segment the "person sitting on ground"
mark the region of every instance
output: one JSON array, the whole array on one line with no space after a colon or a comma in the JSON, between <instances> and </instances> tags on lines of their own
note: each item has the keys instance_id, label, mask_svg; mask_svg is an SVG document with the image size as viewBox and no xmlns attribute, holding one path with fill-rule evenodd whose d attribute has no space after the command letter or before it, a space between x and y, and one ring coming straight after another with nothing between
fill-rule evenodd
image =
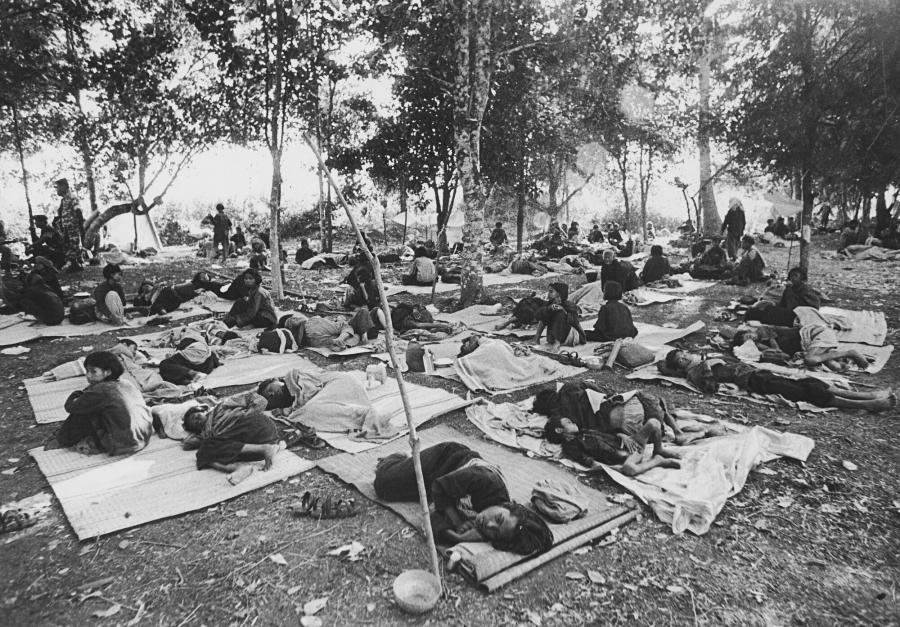
<instances>
[{"instance_id":1,"label":"person sitting on ground","mask_svg":"<svg viewBox=\"0 0 900 627\"><path fill-rule=\"evenodd\" d=\"M40 231L37 242L31 247L26 248L26 254L30 253L47 258L58 268L62 268L66 262L66 257L65 253L66 247L65 240L60 231L48 223L48 219L46 215L34 215L34 225Z\"/></svg>"},{"instance_id":2,"label":"person sitting on ground","mask_svg":"<svg viewBox=\"0 0 900 627\"><path fill-rule=\"evenodd\" d=\"M231 236L230 240L233 245L235 254L242 254L247 245L246 238L241 226L237 225L235 233Z\"/></svg>"},{"instance_id":3,"label":"person sitting on ground","mask_svg":"<svg viewBox=\"0 0 900 627\"><path fill-rule=\"evenodd\" d=\"M689 273L692 278L697 279L723 279L730 276L730 266L727 261L727 256L725 250L721 248L720 244L721 238L715 237L710 240L706 249L698 259L693 263Z\"/></svg>"},{"instance_id":4,"label":"person sitting on ground","mask_svg":"<svg viewBox=\"0 0 900 627\"><path fill-rule=\"evenodd\" d=\"M61 299L64 299L64 294L59 281L59 270L50 259L42 256L37 256L33 258L33 264L31 272L37 274L42 278L45 285Z\"/></svg>"},{"instance_id":5,"label":"person sitting on ground","mask_svg":"<svg viewBox=\"0 0 900 627\"><path fill-rule=\"evenodd\" d=\"M790 270L788 274L788 282L777 305L769 301L759 301L746 311L745 321L758 321L764 324L785 327L793 327L796 317L794 310L801 306L819 309L821 302L821 296L807 282L807 271L799 266Z\"/></svg>"},{"instance_id":6,"label":"person sitting on ground","mask_svg":"<svg viewBox=\"0 0 900 627\"><path fill-rule=\"evenodd\" d=\"M52 326L61 324L65 317L65 309L60 295L48 286L45 280L44 275L38 268L39 260L44 260L52 269L52 264L45 258L38 256L35 260L35 267L28 273L22 273L18 282L10 276L4 276L0 281L0 293L10 312L21 311L36 318L41 323ZM56 279L55 273L51 273L51 278ZM60 286L57 279L55 285Z\"/></svg>"},{"instance_id":7,"label":"person sitting on ground","mask_svg":"<svg viewBox=\"0 0 900 627\"><path fill-rule=\"evenodd\" d=\"M604 236L598 224L594 224L588 236L588 240L590 244L603 243L604 241Z\"/></svg>"},{"instance_id":8,"label":"person sitting on ground","mask_svg":"<svg viewBox=\"0 0 900 627\"><path fill-rule=\"evenodd\" d=\"M320 316L314 316L308 317L302 314L289 314L281 317L278 321L278 327L286 329L292 334L297 346L317 348L323 348L338 352L350 347L366 344L369 338L369 330L376 327L369 311L366 307L359 307L354 315L348 320L345 316L337 315L328 317Z\"/></svg>"},{"instance_id":9,"label":"person sitting on ground","mask_svg":"<svg viewBox=\"0 0 900 627\"><path fill-rule=\"evenodd\" d=\"M692 219L689 218L679 226L677 230L678 230L682 237L682 238L686 238L692 234L696 232Z\"/></svg>"},{"instance_id":10,"label":"person sitting on ground","mask_svg":"<svg viewBox=\"0 0 900 627\"><path fill-rule=\"evenodd\" d=\"M310 248L308 239L301 239L300 246L296 251L295 258L296 263L301 264L315 256L318 253Z\"/></svg>"},{"instance_id":11,"label":"person sitting on ground","mask_svg":"<svg viewBox=\"0 0 900 627\"><path fill-rule=\"evenodd\" d=\"M896 398L891 389L868 392L858 392L842 388L813 377L794 379L782 376L766 370L761 370L739 361L722 359L705 359L700 355L674 348L657 366L661 373L668 376L682 377L706 394L715 394L721 384L732 384L751 393L764 394L777 394L792 402L807 402L820 407L834 407L850 409L866 409L870 411L881 411L896 406Z\"/></svg>"},{"instance_id":12,"label":"person sitting on ground","mask_svg":"<svg viewBox=\"0 0 900 627\"><path fill-rule=\"evenodd\" d=\"M778 216L776 221L772 230L773 234L780 238L785 238L789 231L783 216Z\"/></svg>"},{"instance_id":13,"label":"person sitting on ground","mask_svg":"<svg viewBox=\"0 0 900 627\"><path fill-rule=\"evenodd\" d=\"M538 514L523 505L512 502L501 470L483 459L480 454L460 443L445 442L423 449L420 454L422 471L428 500L434 504L431 522L436 541L441 544L455 544L468 541L488 541L496 549L524 555L532 555L548 550L553 543L553 537L548 526ZM374 489L380 499L390 502L417 501L419 497L412 458L404 453L395 453L379 460L375 471Z\"/></svg>"},{"instance_id":14,"label":"person sitting on ground","mask_svg":"<svg viewBox=\"0 0 900 627\"><path fill-rule=\"evenodd\" d=\"M625 258L631 257L635 253L635 243L633 239L629 236L628 240L622 245L617 247L616 257Z\"/></svg>"},{"instance_id":15,"label":"person sitting on ground","mask_svg":"<svg viewBox=\"0 0 900 627\"><path fill-rule=\"evenodd\" d=\"M262 278L258 271L252 268L248 268L240 275L247 291L245 295L235 300L230 310L223 320L228 327L252 328L271 328L277 324L277 318L273 301L267 290L261 286Z\"/></svg>"},{"instance_id":16,"label":"person sitting on ground","mask_svg":"<svg viewBox=\"0 0 900 627\"><path fill-rule=\"evenodd\" d=\"M159 365L159 372L163 380L178 385L189 385L197 381L220 365L220 361L207 343L198 333L188 333L177 345L174 353L161 361Z\"/></svg>"},{"instance_id":17,"label":"person sitting on ground","mask_svg":"<svg viewBox=\"0 0 900 627\"><path fill-rule=\"evenodd\" d=\"M93 308L93 319L119 326L125 324L125 290L122 286L122 270L117 264L109 263L103 270L103 281L94 290L93 299L85 299L84 306Z\"/></svg>"},{"instance_id":18,"label":"person sitting on ground","mask_svg":"<svg viewBox=\"0 0 900 627\"><path fill-rule=\"evenodd\" d=\"M730 284L745 286L752 282L760 282L766 279L764 272L766 267L766 263L759 250L756 248L754 238L749 235L744 235L741 239L741 249L742 253L739 260L734 269Z\"/></svg>"},{"instance_id":19,"label":"person sitting on ground","mask_svg":"<svg viewBox=\"0 0 900 627\"><path fill-rule=\"evenodd\" d=\"M89 354L83 362L89 385L83 390L73 392L66 401L64 406L69 415L55 436L56 442L48 447L76 447L84 453L104 452L112 456L132 454L146 447L153 431L153 421L151 413L137 387L129 381L120 379L124 371L122 364L115 355L105 350Z\"/></svg>"},{"instance_id":20,"label":"person sitting on ground","mask_svg":"<svg viewBox=\"0 0 900 627\"><path fill-rule=\"evenodd\" d=\"M532 275L536 273L543 274L547 270L538 263L536 258L532 253L526 257L522 255L518 256L511 261L509 267L510 274L521 274Z\"/></svg>"},{"instance_id":21,"label":"person sitting on ground","mask_svg":"<svg viewBox=\"0 0 900 627\"><path fill-rule=\"evenodd\" d=\"M503 226L502 222L496 222L495 227L491 232L489 240L495 251L501 246L507 243L508 238Z\"/></svg>"},{"instance_id":22,"label":"person sitting on ground","mask_svg":"<svg viewBox=\"0 0 900 627\"><path fill-rule=\"evenodd\" d=\"M172 286L162 284L156 285L149 281L143 281L140 286L133 302L134 307L147 309L150 315L159 315L177 310L181 305L197 296L197 290L192 281Z\"/></svg>"},{"instance_id":23,"label":"person sitting on ground","mask_svg":"<svg viewBox=\"0 0 900 627\"><path fill-rule=\"evenodd\" d=\"M410 285L431 286L434 281L436 273L434 261L428 255L428 251L423 247L417 247L409 273L402 276L400 281L404 285Z\"/></svg>"},{"instance_id":24,"label":"person sitting on ground","mask_svg":"<svg viewBox=\"0 0 900 627\"><path fill-rule=\"evenodd\" d=\"M772 233L774 236L775 224L775 220L771 218L767 219L767 225L764 229L764 233Z\"/></svg>"},{"instance_id":25,"label":"person sitting on ground","mask_svg":"<svg viewBox=\"0 0 900 627\"><path fill-rule=\"evenodd\" d=\"M764 351L772 349L784 354L785 361L800 353L805 365L810 368L823 364L833 371L846 371L846 365L842 360L850 360L863 370L869 365L865 356L853 349L840 349L836 335L832 329L823 325L806 325L799 327L781 327L764 325L738 331L731 342L734 347L742 346L746 341L753 341L759 349Z\"/></svg>"},{"instance_id":26,"label":"person sitting on ground","mask_svg":"<svg viewBox=\"0 0 900 627\"><path fill-rule=\"evenodd\" d=\"M799 229L799 224L794 216L789 216L787 226L788 233L796 233Z\"/></svg>"},{"instance_id":27,"label":"person sitting on ground","mask_svg":"<svg viewBox=\"0 0 900 627\"><path fill-rule=\"evenodd\" d=\"M607 235L607 241L612 245L618 247L623 241L623 237L619 229L619 225L616 223L612 223L611 227Z\"/></svg>"},{"instance_id":28,"label":"person sitting on ground","mask_svg":"<svg viewBox=\"0 0 900 627\"><path fill-rule=\"evenodd\" d=\"M537 313L549 304L547 301L537 296L535 291L528 296L524 297L515 303L511 317L495 326L495 330L502 330L511 325L515 325L518 327L525 327L533 325L537 322Z\"/></svg>"},{"instance_id":29,"label":"person sitting on ground","mask_svg":"<svg viewBox=\"0 0 900 627\"><path fill-rule=\"evenodd\" d=\"M580 323L577 305L568 301L568 286L564 283L550 283L547 299L548 304L536 313L537 326L534 338L534 343L539 344L546 328L547 342L553 351L561 346L574 346L586 343L586 337Z\"/></svg>"},{"instance_id":30,"label":"person sitting on ground","mask_svg":"<svg viewBox=\"0 0 900 627\"><path fill-rule=\"evenodd\" d=\"M679 468L678 454L663 448L664 424L668 424L678 438L683 435L669 412L663 400L640 391L627 401L620 395L606 396L592 381L565 382L558 392L555 387L540 389L535 398L532 410L548 417L543 436L550 442L560 444L566 457L593 470L599 470L602 464L617 466L625 476L634 476L656 467ZM644 455L646 444L653 444L652 457L646 461Z\"/></svg>"},{"instance_id":31,"label":"person sitting on ground","mask_svg":"<svg viewBox=\"0 0 900 627\"><path fill-rule=\"evenodd\" d=\"M347 286L343 303L344 309L354 309L361 306L365 306L372 309L379 307L381 301L377 285L372 268L368 263L356 263L351 269L344 281Z\"/></svg>"},{"instance_id":32,"label":"person sitting on ground","mask_svg":"<svg viewBox=\"0 0 900 627\"><path fill-rule=\"evenodd\" d=\"M894 222L882 233L881 242L881 247L892 250L896 250L900 249L900 231L898 231L898 224Z\"/></svg>"},{"instance_id":33,"label":"person sitting on ground","mask_svg":"<svg viewBox=\"0 0 900 627\"><path fill-rule=\"evenodd\" d=\"M613 250L609 249L603 251L601 261L602 265L600 273L601 289L604 287L607 281L613 281L617 282L621 285L624 292L633 290L640 286L640 281L633 266L629 261L617 259Z\"/></svg>"},{"instance_id":34,"label":"person sitting on ground","mask_svg":"<svg viewBox=\"0 0 900 627\"><path fill-rule=\"evenodd\" d=\"M621 302L622 290L620 283L613 281L608 281L603 288L605 303L600 309L593 330L586 332L587 340L599 342L613 341L617 339L634 338L638 333L633 321L630 311L626 305Z\"/></svg>"},{"instance_id":35,"label":"person sitting on ground","mask_svg":"<svg viewBox=\"0 0 900 627\"><path fill-rule=\"evenodd\" d=\"M652 283L667 277L673 273L668 258L663 253L663 249L661 245L652 245L650 251L650 256L645 264L640 276L644 284Z\"/></svg>"},{"instance_id":36,"label":"person sitting on ground","mask_svg":"<svg viewBox=\"0 0 900 627\"><path fill-rule=\"evenodd\" d=\"M196 462L198 470L211 468L227 473L234 473L238 468L238 462L263 460L263 471L271 467L278 452L286 447L275 421L264 413L265 400L257 395L241 395L220 402L210 409L204 406L194 407L187 410L183 419L184 430L191 434L182 444L184 450L196 450Z\"/></svg>"},{"instance_id":37,"label":"person sitting on ground","mask_svg":"<svg viewBox=\"0 0 900 627\"><path fill-rule=\"evenodd\" d=\"M249 264L251 269L260 270L269 270L268 265L268 253L269 245L263 237L264 234L257 231L255 227L251 227L250 252Z\"/></svg>"},{"instance_id":38,"label":"person sitting on ground","mask_svg":"<svg viewBox=\"0 0 900 627\"><path fill-rule=\"evenodd\" d=\"M564 237L559 228L551 229L551 232L547 241L547 257L551 259L558 259L566 254L564 251L565 243Z\"/></svg>"},{"instance_id":39,"label":"person sitting on ground","mask_svg":"<svg viewBox=\"0 0 900 627\"><path fill-rule=\"evenodd\" d=\"M567 233L567 237L569 241L573 242L577 242L580 237L580 229L579 225L577 221L572 221L568 229Z\"/></svg>"},{"instance_id":40,"label":"person sitting on ground","mask_svg":"<svg viewBox=\"0 0 900 627\"><path fill-rule=\"evenodd\" d=\"M648 242L655 239L656 235L654 225L652 221L648 221L646 227L646 235Z\"/></svg>"}]
</instances>

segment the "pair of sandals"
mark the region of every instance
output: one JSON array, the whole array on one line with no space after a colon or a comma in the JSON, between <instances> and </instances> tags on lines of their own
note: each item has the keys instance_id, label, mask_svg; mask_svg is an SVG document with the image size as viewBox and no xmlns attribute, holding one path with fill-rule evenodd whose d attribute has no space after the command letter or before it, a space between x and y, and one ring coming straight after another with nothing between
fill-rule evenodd
<instances>
[{"instance_id":1,"label":"pair of sandals","mask_svg":"<svg viewBox=\"0 0 900 627\"><path fill-rule=\"evenodd\" d=\"M11 509L3 512L0 516L0 533L7 533L19 531L32 526L36 524L37 520L34 516L25 511L17 509Z\"/></svg>"},{"instance_id":2,"label":"pair of sandals","mask_svg":"<svg viewBox=\"0 0 900 627\"><path fill-rule=\"evenodd\" d=\"M315 431L309 430L299 430L294 432L291 436L286 439L285 444L288 449L300 446L316 450L322 449L326 447L327 443L316 435Z\"/></svg>"},{"instance_id":3,"label":"pair of sandals","mask_svg":"<svg viewBox=\"0 0 900 627\"><path fill-rule=\"evenodd\" d=\"M564 364L573 366L578 367L584 367L585 363L577 352L573 351L569 351L567 352L562 352L558 354L561 362Z\"/></svg>"},{"instance_id":4,"label":"pair of sandals","mask_svg":"<svg viewBox=\"0 0 900 627\"><path fill-rule=\"evenodd\" d=\"M306 517L314 519L332 519L347 518L357 514L357 506L354 499L335 498L330 494L323 498L315 497L307 490L301 498L301 502L289 506L296 517Z\"/></svg>"}]
</instances>

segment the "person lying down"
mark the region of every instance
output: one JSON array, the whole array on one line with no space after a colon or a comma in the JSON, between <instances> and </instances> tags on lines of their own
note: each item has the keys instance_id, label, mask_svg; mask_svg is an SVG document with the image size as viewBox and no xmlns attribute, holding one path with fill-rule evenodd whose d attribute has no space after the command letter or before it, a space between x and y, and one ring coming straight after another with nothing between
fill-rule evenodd
<instances>
[{"instance_id":1,"label":"person lying down","mask_svg":"<svg viewBox=\"0 0 900 627\"><path fill-rule=\"evenodd\" d=\"M882 411L896 406L897 399L892 389L874 390L870 392L861 392L842 388L813 377L794 379L778 375L769 371L755 368L751 365L738 361L719 358L705 359L699 355L678 349L674 349L656 366L663 375L682 377L706 394L715 394L722 384L733 384L747 392L761 394L777 394L792 402L807 402L820 407L831 407L849 409L864 409L874 412Z\"/></svg>"},{"instance_id":2,"label":"person lying down","mask_svg":"<svg viewBox=\"0 0 900 627\"><path fill-rule=\"evenodd\" d=\"M759 349L764 351L773 350L782 353L784 362L799 354L807 367L813 368L823 364L833 371L842 372L846 370L850 361L863 370L869 365L865 356L853 349L841 349L834 331L830 328L823 325L806 325L799 327L784 327L765 325L738 331L732 341L732 347L738 347L749 341L753 341Z\"/></svg>"},{"instance_id":3,"label":"person lying down","mask_svg":"<svg viewBox=\"0 0 900 627\"><path fill-rule=\"evenodd\" d=\"M663 442L666 425L673 431L676 445L685 445L699 438L725 434L723 428L711 427L689 433L680 430L664 400L640 391L626 401L621 395L606 396L592 381L577 381L564 384L558 391L554 388L544 388L537 393L532 410L548 417L543 436L552 443L560 444L564 456L594 471L601 471L603 465L611 466L628 476L636 476L656 467L679 468L678 454L665 448ZM648 444L653 444L652 453L647 457L645 450Z\"/></svg>"},{"instance_id":4,"label":"person lying down","mask_svg":"<svg viewBox=\"0 0 900 627\"><path fill-rule=\"evenodd\" d=\"M507 486L501 471L475 451L458 442L445 442L423 449L420 454L427 497L433 508L430 521L438 544L454 545L463 542L489 541L495 549L530 556L545 551L553 545L552 533L546 523L536 512L521 504L511 501ZM391 502L418 501L418 494L412 458L404 453L394 453L378 461L374 479L375 493L383 500Z\"/></svg>"}]
</instances>

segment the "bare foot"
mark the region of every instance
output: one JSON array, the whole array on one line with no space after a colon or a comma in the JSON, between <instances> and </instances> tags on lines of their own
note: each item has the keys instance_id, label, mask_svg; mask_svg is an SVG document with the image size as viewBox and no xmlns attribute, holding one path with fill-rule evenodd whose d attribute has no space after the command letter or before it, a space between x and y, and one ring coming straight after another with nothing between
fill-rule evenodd
<instances>
[{"instance_id":1,"label":"bare foot","mask_svg":"<svg viewBox=\"0 0 900 627\"><path fill-rule=\"evenodd\" d=\"M656 454L663 458L670 459L681 459L681 455L675 452L662 448L661 448Z\"/></svg>"},{"instance_id":2,"label":"bare foot","mask_svg":"<svg viewBox=\"0 0 900 627\"><path fill-rule=\"evenodd\" d=\"M659 467L663 468L680 469L681 466L679 461L674 459L663 459L659 461L658 466Z\"/></svg>"},{"instance_id":3,"label":"bare foot","mask_svg":"<svg viewBox=\"0 0 900 627\"><path fill-rule=\"evenodd\" d=\"M266 445L263 453L264 457L263 470L269 470L273 464L275 456L286 446L284 441L280 441L276 444Z\"/></svg>"}]
</instances>

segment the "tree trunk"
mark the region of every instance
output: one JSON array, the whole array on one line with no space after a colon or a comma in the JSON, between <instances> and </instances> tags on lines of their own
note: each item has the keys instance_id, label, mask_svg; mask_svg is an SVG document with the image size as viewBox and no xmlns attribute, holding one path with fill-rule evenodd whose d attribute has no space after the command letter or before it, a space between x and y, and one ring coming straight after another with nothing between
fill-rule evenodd
<instances>
[{"instance_id":1,"label":"tree trunk","mask_svg":"<svg viewBox=\"0 0 900 627\"><path fill-rule=\"evenodd\" d=\"M34 217L28 183L28 173L25 165L24 154L20 131L20 122L18 114L18 106L14 100L12 106L13 116L14 138L20 162L22 177L22 182L24 190L29 219L29 228L32 244L37 243L37 236L34 224Z\"/></svg>"},{"instance_id":2,"label":"tree trunk","mask_svg":"<svg viewBox=\"0 0 900 627\"><path fill-rule=\"evenodd\" d=\"M518 183L516 197L517 206L516 231L517 253L521 254L523 246L523 236L525 216L526 200L527 202L526 190L527 180L526 182L525 161L523 157L519 164Z\"/></svg>"},{"instance_id":3,"label":"tree trunk","mask_svg":"<svg viewBox=\"0 0 900 627\"><path fill-rule=\"evenodd\" d=\"M620 155L617 159L619 167L621 188L625 210L625 227L628 228L630 221L631 208L630 205L630 199L627 186L627 168L628 144L623 142Z\"/></svg>"},{"instance_id":4,"label":"tree trunk","mask_svg":"<svg viewBox=\"0 0 900 627\"><path fill-rule=\"evenodd\" d=\"M400 210L404 215L403 235L401 243L405 245L407 241L408 214L406 186L406 176L404 172L401 175L399 187L399 196Z\"/></svg>"},{"instance_id":5,"label":"tree trunk","mask_svg":"<svg viewBox=\"0 0 900 627\"><path fill-rule=\"evenodd\" d=\"M460 307L466 307L480 301L483 291L483 274L482 246L484 227L484 191L482 187L479 161L480 157L480 131L489 93L492 68L490 53L490 39L492 26L493 0L460 0L461 12L457 15L456 68L454 106L455 159L462 185L465 202Z\"/></svg>"},{"instance_id":6,"label":"tree trunk","mask_svg":"<svg viewBox=\"0 0 900 627\"><path fill-rule=\"evenodd\" d=\"M558 195L560 185L559 166L554 154L548 158L548 207L547 211L552 221L557 221L559 212Z\"/></svg>"},{"instance_id":7,"label":"tree trunk","mask_svg":"<svg viewBox=\"0 0 900 627\"><path fill-rule=\"evenodd\" d=\"M275 34L274 84L269 114L270 152L272 160L272 175L270 195L270 232L271 258L270 263L274 298L284 299L280 252L279 221L282 187L282 123L281 116L283 89L283 67L284 9L283 0L275 0Z\"/></svg>"},{"instance_id":8,"label":"tree trunk","mask_svg":"<svg viewBox=\"0 0 900 627\"><path fill-rule=\"evenodd\" d=\"M809 268L809 263L811 224L813 209L812 184L812 176L808 168L804 168L804 173L801 177L801 191L803 206L801 218L801 222L802 226L800 236L800 267L808 272Z\"/></svg>"},{"instance_id":9,"label":"tree trunk","mask_svg":"<svg viewBox=\"0 0 900 627\"><path fill-rule=\"evenodd\" d=\"M888 228L891 218L891 214L886 201L886 192L885 188L881 188L876 195L876 234L880 235L882 231Z\"/></svg>"},{"instance_id":10,"label":"tree trunk","mask_svg":"<svg viewBox=\"0 0 900 627\"><path fill-rule=\"evenodd\" d=\"M98 213L90 222L87 226L85 234L85 241L90 242L97 241L98 234L104 225L117 216L131 213L136 206L135 202L131 202L114 205L109 207L101 213Z\"/></svg>"},{"instance_id":11,"label":"tree trunk","mask_svg":"<svg viewBox=\"0 0 900 627\"><path fill-rule=\"evenodd\" d=\"M698 60L699 98L697 143L699 167L699 180L700 188L698 194L702 218L702 232L706 235L717 235L721 230L722 221L718 211L712 178L709 131L710 117L710 59L709 52L705 49L701 54ZM705 19L706 30L708 34L711 27ZM696 228L701 228L699 223Z\"/></svg>"}]
</instances>

